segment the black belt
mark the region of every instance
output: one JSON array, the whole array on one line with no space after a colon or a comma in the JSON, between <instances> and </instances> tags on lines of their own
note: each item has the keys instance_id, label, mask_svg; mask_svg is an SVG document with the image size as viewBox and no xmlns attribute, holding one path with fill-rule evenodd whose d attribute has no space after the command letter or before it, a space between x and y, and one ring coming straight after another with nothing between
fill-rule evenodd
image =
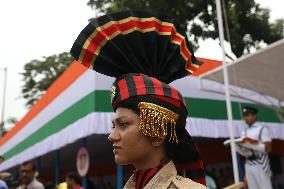
<instances>
[{"instance_id":1,"label":"black belt","mask_svg":"<svg viewBox=\"0 0 284 189\"><path fill-rule=\"evenodd\" d=\"M246 158L249 160L256 160L257 158L257 156L256 155L252 155Z\"/></svg>"}]
</instances>

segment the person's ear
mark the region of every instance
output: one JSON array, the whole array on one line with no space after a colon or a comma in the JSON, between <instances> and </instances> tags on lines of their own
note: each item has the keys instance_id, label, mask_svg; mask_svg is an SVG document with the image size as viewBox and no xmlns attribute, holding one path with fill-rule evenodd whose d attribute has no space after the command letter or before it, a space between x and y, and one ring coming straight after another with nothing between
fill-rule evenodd
<instances>
[{"instance_id":1,"label":"person's ear","mask_svg":"<svg viewBox=\"0 0 284 189\"><path fill-rule=\"evenodd\" d=\"M164 141L164 139L157 138L153 138L152 141L152 145L153 147L157 147L161 146L161 145Z\"/></svg>"}]
</instances>

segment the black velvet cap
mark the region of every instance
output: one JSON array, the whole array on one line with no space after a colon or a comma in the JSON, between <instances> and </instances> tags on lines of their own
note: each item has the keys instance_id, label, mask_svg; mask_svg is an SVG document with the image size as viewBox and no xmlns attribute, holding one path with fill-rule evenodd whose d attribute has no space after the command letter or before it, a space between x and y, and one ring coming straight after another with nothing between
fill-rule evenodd
<instances>
[{"instance_id":1,"label":"black velvet cap","mask_svg":"<svg viewBox=\"0 0 284 189\"><path fill-rule=\"evenodd\" d=\"M242 109L243 115L251 113L252 114L256 115L258 113L258 109L257 109L253 107L247 106L246 106L242 107Z\"/></svg>"}]
</instances>

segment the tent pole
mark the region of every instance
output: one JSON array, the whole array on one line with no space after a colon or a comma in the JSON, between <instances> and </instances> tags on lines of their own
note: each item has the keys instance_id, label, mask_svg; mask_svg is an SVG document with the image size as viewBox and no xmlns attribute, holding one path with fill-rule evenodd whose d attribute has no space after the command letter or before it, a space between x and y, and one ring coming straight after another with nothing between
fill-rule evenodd
<instances>
[{"instance_id":1,"label":"tent pole","mask_svg":"<svg viewBox=\"0 0 284 189\"><path fill-rule=\"evenodd\" d=\"M60 161L60 149L59 149L57 150L56 151L56 162L55 177L56 177L55 180L55 184L58 185L60 184L60 166L61 168Z\"/></svg>"},{"instance_id":2,"label":"tent pole","mask_svg":"<svg viewBox=\"0 0 284 189\"><path fill-rule=\"evenodd\" d=\"M122 189L123 187L123 166L121 165L117 165L117 189Z\"/></svg>"},{"instance_id":3,"label":"tent pole","mask_svg":"<svg viewBox=\"0 0 284 189\"><path fill-rule=\"evenodd\" d=\"M228 122L230 138L231 151L233 167L234 179L235 183L238 183L239 181L239 176L237 162L235 145L233 140L235 135L234 132L233 124L232 111L230 95L229 88L229 84L228 73L225 59L224 42L224 37L223 24L222 15L221 4L220 0L216 0L216 6L218 22L218 26L220 42L222 50L223 64L223 71L224 83L226 99L227 114L228 118Z\"/></svg>"}]
</instances>

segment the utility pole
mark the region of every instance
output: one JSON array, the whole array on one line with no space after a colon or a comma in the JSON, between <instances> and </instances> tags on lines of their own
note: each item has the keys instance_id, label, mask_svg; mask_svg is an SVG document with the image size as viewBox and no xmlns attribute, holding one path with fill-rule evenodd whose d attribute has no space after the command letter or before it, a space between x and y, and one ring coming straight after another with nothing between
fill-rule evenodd
<instances>
[{"instance_id":1,"label":"utility pole","mask_svg":"<svg viewBox=\"0 0 284 189\"><path fill-rule=\"evenodd\" d=\"M7 76L7 67L3 68L0 68L3 72L4 70L4 79L3 92L2 111L1 117L0 128L0 137L4 136L3 135L4 129L3 131L4 127L4 118L5 106L6 92Z\"/></svg>"}]
</instances>

